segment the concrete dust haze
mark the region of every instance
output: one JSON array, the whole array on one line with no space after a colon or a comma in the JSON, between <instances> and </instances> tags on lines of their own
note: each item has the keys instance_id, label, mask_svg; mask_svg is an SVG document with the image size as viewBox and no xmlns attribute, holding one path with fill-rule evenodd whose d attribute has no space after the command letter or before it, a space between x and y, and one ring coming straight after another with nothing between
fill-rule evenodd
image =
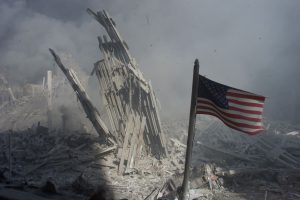
<instances>
[{"instance_id":1,"label":"concrete dust haze","mask_svg":"<svg viewBox=\"0 0 300 200\"><path fill-rule=\"evenodd\" d=\"M97 10L106 9L114 19L119 30L128 44L132 54L137 60L146 78L150 79L160 101L162 108L161 114L166 117L177 115L187 116L189 111L192 71L194 59L198 58L200 62L200 73L219 82L267 96L265 115L270 118L299 124L300 120L296 112L300 110L300 96L297 82L300 75L300 29L298 21L300 17L300 1L294 0L283 1L277 0L265 0L243 1L235 0L225 1L173 0L161 1L157 0L149 1L130 0L126 1L110 0L63 0L1 0L0 5L0 72L5 73L9 81L21 83L28 82L40 82L46 70L55 68L53 59L48 51L49 46L59 53L70 53L74 59L87 73L91 72L93 65L100 57L97 41L97 36L104 33L100 26L86 12L86 8ZM99 93L95 83L95 93Z\"/></svg>"}]
</instances>

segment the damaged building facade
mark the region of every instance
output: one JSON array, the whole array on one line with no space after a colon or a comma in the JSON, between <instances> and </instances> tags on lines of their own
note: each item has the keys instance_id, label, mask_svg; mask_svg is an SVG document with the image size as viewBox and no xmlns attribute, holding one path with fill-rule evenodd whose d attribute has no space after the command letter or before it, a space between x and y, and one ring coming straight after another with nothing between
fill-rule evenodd
<instances>
[{"instance_id":1,"label":"damaged building facade","mask_svg":"<svg viewBox=\"0 0 300 200\"><path fill-rule=\"evenodd\" d=\"M128 46L122 38L116 28L114 22L107 12L103 11L95 13L88 8L88 13L94 17L105 29L111 41L109 41L106 36L98 37L99 47L104 59L95 63L93 71L96 75L100 86L100 92L109 120L111 129L109 130L102 120L100 114L90 100L78 78L74 72L63 65L58 55L52 50L50 50L56 62L66 76L77 95L88 117L91 121L98 133L105 135L118 146L117 156L120 160L119 169L119 173L121 174L134 167L136 158L140 157L143 152L159 159L167 156L167 151L165 138L161 127L161 123L158 111L157 100L150 82L145 79L135 60L129 53Z\"/></svg>"}]
</instances>

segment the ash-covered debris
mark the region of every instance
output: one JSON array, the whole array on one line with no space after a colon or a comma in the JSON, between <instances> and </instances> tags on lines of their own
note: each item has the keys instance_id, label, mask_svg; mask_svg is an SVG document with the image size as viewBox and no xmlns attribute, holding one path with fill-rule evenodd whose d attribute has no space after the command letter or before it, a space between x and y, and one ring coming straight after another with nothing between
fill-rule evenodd
<instances>
[{"instance_id":1,"label":"ash-covered debris","mask_svg":"<svg viewBox=\"0 0 300 200\"><path fill-rule=\"evenodd\" d=\"M232 130L222 124L222 123L211 118L212 123L208 128L204 129L196 126L197 132L195 140L193 156L193 168L191 182L191 186L192 190L205 187L210 189L215 198L220 199L249 199L253 198L260 199L269 195L268 199L293 199L290 195L299 195L300 191L300 156L299 152L300 148L300 128L284 123L278 123L266 122L268 129L264 133L254 136L249 136ZM245 193L238 198L234 197L229 194L228 198L217 193L229 193Z\"/></svg>"},{"instance_id":2,"label":"ash-covered debris","mask_svg":"<svg viewBox=\"0 0 300 200\"><path fill-rule=\"evenodd\" d=\"M106 110L106 114L100 113L85 91L86 76L75 73L73 63L69 61L71 56L58 57L53 50L50 50L58 65L66 76L72 87L59 72L48 71L46 76L41 78L42 82L35 87L31 87L32 91L18 99L17 103L9 104L3 112L6 116L2 115L0 120L3 133L0 138L3 142L3 161L2 165L4 182L17 183L27 187L40 188L45 193L51 193L60 194L66 191L78 193L87 197L93 195L91 199L103 195L104 188L107 199L119 199L123 198L134 199L145 199L151 192L157 199L160 189L170 177L180 178L183 171L183 158L185 147L179 140L174 138L168 142L168 150L163 131L169 131L162 128L158 112L157 101L150 83L144 79L134 60L129 54L128 50L105 11L98 13L96 18L106 20L103 25L111 38L112 42L103 41L100 48L106 59L101 63L106 69L105 73L96 63L95 70L100 84L109 84L102 93ZM120 56L120 52L116 54L108 53L108 49L123 52L125 57ZM105 122L111 123L111 131L107 128ZM111 27L106 27L106 23L110 23ZM67 68L61 63L68 63ZM169 152L173 156L167 156ZM177 181L178 187L181 181ZM116 47L115 41L119 42ZM105 74L105 79L101 76ZM26 85L25 90L29 90Z\"/></svg>"},{"instance_id":3,"label":"ash-covered debris","mask_svg":"<svg viewBox=\"0 0 300 200\"><path fill-rule=\"evenodd\" d=\"M116 29L114 22L105 11L95 13L90 10L87 11L104 27L111 40L99 38L99 46L104 58L96 63L93 70L99 81L103 105L100 113L85 91L88 77L71 61L69 55L60 57L50 50L56 62L71 83L72 89L63 75L58 72L48 71L47 77L41 77L41 84L28 83L12 89L4 77L0 75L0 151L0 198L11 199L20 199L27 195L26 199L152 199L176 199L180 198L184 168L187 133L187 119L166 119L160 122L158 103L150 83L145 79L133 57L129 54L128 47ZM267 122L267 131L261 135L249 136L234 132L212 118L200 116L196 123L197 132L194 144L192 172L190 179L190 199L297 199L300 195L300 139L299 128L280 122Z\"/></svg>"},{"instance_id":4,"label":"ash-covered debris","mask_svg":"<svg viewBox=\"0 0 300 200\"><path fill-rule=\"evenodd\" d=\"M7 155L8 145L8 137L10 133L12 145L11 155L12 159L11 172L12 174L10 182L24 184L24 187L33 187L40 188L44 191L53 191L54 184L58 192L69 191L87 196L87 197L98 191L99 188L106 188L108 196L114 195L114 198L143 199L154 189L158 190L164 183L169 178L183 172L182 152L183 148L175 145L172 151L173 158L159 161L151 156L143 155L138 162L138 169L132 170L128 172L123 176L118 175L118 166L119 160L114 153L117 149L113 147L108 147L100 141L98 136L94 134L75 132L48 132L45 127L36 127L36 128L18 132L6 132L1 134L0 138L2 149L2 154L0 168L3 173L2 184L9 180L9 155ZM49 184L49 179L52 180ZM177 162L181 159L181 162Z\"/></svg>"},{"instance_id":5,"label":"ash-covered debris","mask_svg":"<svg viewBox=\"0 0 300 200\"><path fill-rule=\"evenodd\" d=\"M14 123L15 129L11 132L3 130L0 138L1 144L1 175L2 184L6 185L6 182L19 183L24 188L43 188L50 177L58 192L68 196L78 194L88 197L96 193L103 188L107 191L106 195L110 197L113 193L115 199L127 198L132 199L143 199L150 195L152 199L167 196L174 198L174 193L178 195L183 176L187 131L187 119L163 120L162 125L163 130L167 137L168 158L158 160L143 152L137 162L136 167L129 170L122 176L118 174L118 169L120 160L117 155L119 150L113 146L109 146L89 128L79 128L90 126L87 120L83 122L78 115L85 116L76 101L70 102L62 108L63 102L53 99L54 105L59 102L59 106L54 108L53 116L57 116L57 129L48 129L47 124L46 110L47 104L46 97L36 92L35 96L26 96L19 98L17 103L6 108L0 118L1 128L9 130ZM201 199L242 199L233 195L242 192L245 200L249 196L260 198L267 194L268 198L281 199L287 197L292 198L299 194L299 176L299 169L297 165L299 161L299 134L298 129L285 123L267 122L267 132L256 136L249 136L234 132L208 117L200 116L196 124L197 133L194 145L192 175L190 181L190 196ZM9 156L8 151L9 147L8 138L9 133L11 138L12 154L11 176L10 177ZM164 185L170 179L174 181L176 190L163 190ZM61 98L60 90L68 91L68 85L56 90ZM73 127L73 123L82 123L83 126ZM74 199L83 197L74 196ZM63 120L67 121L64 126Z\"/></svg>"},{"instance_id":6,"label":"ash-covered debris","mask_svg":"<svg viewBox=\"0 0 300 200\"><path fill-rule=\"evenodd\" d=\"M197 118L196 127L196 133L193 152L193 159L192 170L190 180L190 199L286 199L297 199L300 194L300 170L299 166L300 162L300 128L287 123L266 121L265 122L267 129L264 133L254 136L249 136L232 130L225 126L214 118L203 116ZM169 139L168 144L173 147L174 152L170 151L171 158L176 149L180 151L182 155L174 160L184 159L185 147L186 142L184 139L187 135L187 119L178 119L176 120L163 120L163 126ZM165 199L175 199L169 197L174 191L164 194ZM174 181L176 176L172 176ZM178 177L182 178L182 174ZM173 159L170 159L171 164ZM176 191L178 193L178 186ZM177 136L174 138L170 137Z\"/></svg>"},{"instance_id":7,"label":"ash-covered debris","mask_svg":"<svg viewBox=\"0 0 300 200\"><path fill-rule=\"evenodd\" d=\"M85 199L100 193L104 187L106 197L117 199L125 198L130 199L157 199L165 197L172 199L177 198L183 176L187 131L187 119L163 120L162 125L163 130L167 137L168 157L160 160L143 153L137 162L136 166L122 175L118 174L119 161L117 148L108 145L93 132L86 132L81 129L75 130L64 129L61 125L55 130L48 129L46 117L38 124L38 118L45 115L46 103L37 104L35 98L42 98L45 103L45 98L36 96L23 99L24 106L17 105L6 111L6 116L23 116L24 110L32 104L36 105L30 108L30 113L36 113L27 115L25 124L37 121L25 127L20 126L22 120L17 120L16 126L20 130L5 131L0 135L1 149L1 174L2 185L6 187L8 182L23 186L21 190L33 193L37 190L47 197L48 193L44 194L43 189L51 179L57 193L57 200L62 196L72 197L74 199ZM296 166L299 161L299 133L295 127L291 127L287 124L280 124L269 122L269 128L267 132L257 136L249 136L234 132L208 117L200 116L196 125L197 132L194 145L192 173L190 181L190 196L196 199L252 199L248 196L258 199L267 195L271 199L296 198L299 193L299 170ZM9 134L11 138L11 177L9 163ZM9 120L2 114L0 119L7 123L4 119ZM170 190L169 180L175 184ZM287 155L292 160L285 160ZM83 112L79 108L78 114ZM278 154L273 152L280 152L284 155Z\"/></svg>"},{"instance_id":8,"label":"ash-covered debris","mask_svg":"<svg viewBox=\"0 0 300 200\"><path fill-rule=\"evenodd\" d=\"M250 136L242 134L225 127L222 123L215 121L208 129L201 131L196 140L195 152L204 152L202 158L214 158L216 164L225 164L229 165L239 160L241 166L256 167L261 167L272 166L272 168L277 168L296 169L300 168L299 146L300 142L299 132L297 132L300 128L290 127L288 125L279 127L277 123L273 124L269 123L269 129L263 133L255 136ZM270 128L274 126L277 128ZM294 130L294 132L290 131Z\"/></svg>"}]
</instances>

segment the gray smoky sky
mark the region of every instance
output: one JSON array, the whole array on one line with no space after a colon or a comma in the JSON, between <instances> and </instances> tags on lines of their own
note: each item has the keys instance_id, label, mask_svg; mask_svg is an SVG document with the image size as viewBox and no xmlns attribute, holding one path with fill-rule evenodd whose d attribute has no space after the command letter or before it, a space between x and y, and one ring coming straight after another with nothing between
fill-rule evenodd
<instances>
[{"instance_id":1,"label":"gray smoky sky","mask_svg":"<svg viewBox=\"0 0 300 200\"><path fill-rule=\"evenodd\" d=\"M114 19L118 29L129 46L131 53L137 60L146 78L151 80L162 107L162 114L166 116L173 116L180 113L187 116L189 111L192 71L194 59L198 58L200 62L200 73L219 82L267 96L266 107L266 116L275 119L298 123L300 119L297 115L300 110L300 98L298 82L300 74L300 0L294 0L226 0L129 0L0 0L0 65L2 69L8 71L10 78L20 82L39 81L47 69L52 69L54 63L48 51L49 46L59 53L71 53L80 66L90 73L94 62L101 58L96 37L105 33L98 23L85 12L88 7L95 11L103 9L107 10Z\"/></svg>"}]
</instances>

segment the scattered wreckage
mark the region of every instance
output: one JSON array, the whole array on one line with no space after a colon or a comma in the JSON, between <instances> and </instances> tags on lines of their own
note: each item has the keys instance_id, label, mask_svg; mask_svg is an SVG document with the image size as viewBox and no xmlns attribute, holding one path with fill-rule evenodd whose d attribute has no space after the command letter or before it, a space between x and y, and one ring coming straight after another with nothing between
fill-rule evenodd
<instances>
[{"instance_id":1,"label":"scattered wreckage","mask_svg":"<svg viewBox=\"0 0 300 200\"><path fill-rule=\"evenodd\" d=\"M85 112L100 136L102 134L114 144L118 146L118 156L120 160L119 169L120 175L134 166L136 158L140 156L143 150L147 153L159 158L167 156L166 142L161 128L161 124L158 112L157 101L156 97L150 83L146 81L139 69L134 58L130 55L127 45L116 29L114 22L105 11L95 13L89 9L87 11L104 27L112 41L107 40L106 36L103 36L104 43L98 36L99 46L104 58L96 63L93 70L96 74L100 85L100 90L109 118L111 129L110 131L101 119L100 114L92 103L75 73L64 66L59 57L51 48L50 51L59 67L66 76L80 101Z\"/></svg>"},{"instance_id":2,"label":"scattered wreckage","mask_svg":"<svg viewBox=\"0 0 300 200\"><path fill-rule=\"evenodd\" d=\"M143 76L134 59L130 54L127 45L116 29L114 22L105 11L95 13L90 10L87 11L104 27L111 41L104 36L98 38L100 50L104 58L94 64L93 72L97 77L100 87L100 93L106 111L99 112L84 88L81 77L77 75L74 69L65 66L60 58L54 51L50 50L57 64L71 85L82 108L78 113L83 111L99 135L91 134L87 131L76 131L68 130L65 124L68 119L66 108L60 108L63 124L61 129L55 129L55 103L60 89L64 94L69 86L49 70L41 85L27 84L22 95L15 95L4 76L0 76L0 114L0 129L2 133L0 137L1 151L0 198L13 199L48 199L46 194L52 194L51 199L125 199L160 199L171 200L179 198L183 176L187 124L185 119L165 121L161 122L158 111L157 100L151 85ZM300 137L299 128L283 123L266 122L267 132L253 137L232 131L213 118L202 116L197 121L189 195L191 199L244 199L252 197L256 199L300 199ZM109 127L103 119L103 113L108 117Z\"/></svg>"}]
</instances>

